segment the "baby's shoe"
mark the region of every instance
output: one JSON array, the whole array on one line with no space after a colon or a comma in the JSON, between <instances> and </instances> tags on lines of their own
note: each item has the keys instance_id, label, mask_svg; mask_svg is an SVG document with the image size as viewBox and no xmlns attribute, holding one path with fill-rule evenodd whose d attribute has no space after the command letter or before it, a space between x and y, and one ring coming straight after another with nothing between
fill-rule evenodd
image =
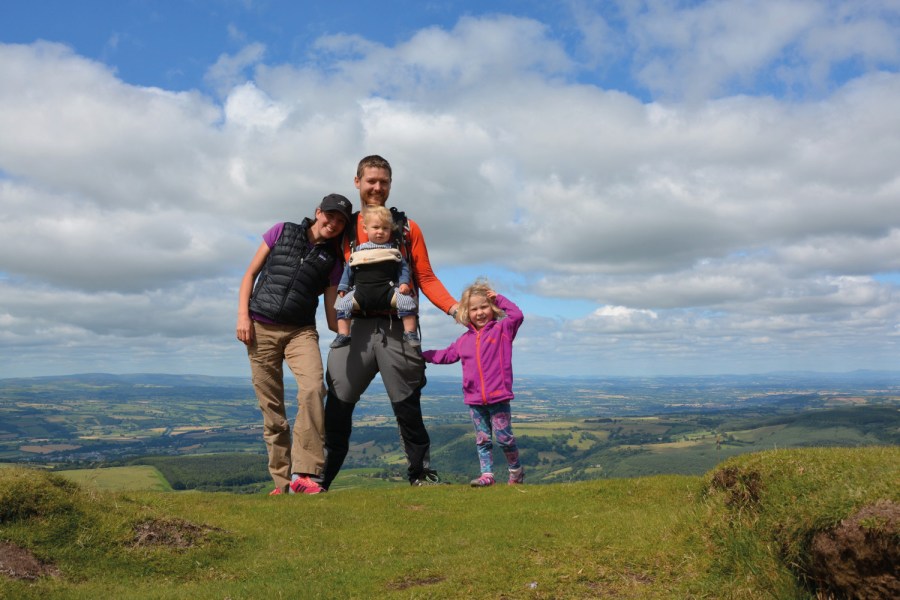
<instances>
[{"instance_id":1,"label":"baby's shoe","mask_svg":"<svg viewBox=\"0 0 900 600\"><path fill-rule=\"evenodd\" d=\"M347 335L337 334L335 340L330 344L330 348L334 349L335 348L339 348L347 345L351 342L351 337Z\"/></svg>"},{"instance_id":2,"label":"baby's shoe","mask_svg":"<svg viewBox=\"0 0 900 600\"><path fill-rule=\"evenodd\" d=\"M417 348L421 346L421 341L419 336L416 331L405 331L403 335L403 340L411 346Z\"/></svg>"}]
</instances>

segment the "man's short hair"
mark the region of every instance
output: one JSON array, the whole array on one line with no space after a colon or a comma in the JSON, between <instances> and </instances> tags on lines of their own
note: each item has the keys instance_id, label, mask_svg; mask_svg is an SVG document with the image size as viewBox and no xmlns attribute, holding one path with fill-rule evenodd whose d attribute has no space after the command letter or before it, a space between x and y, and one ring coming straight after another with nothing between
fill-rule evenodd
<instances>
[{"instance_id":1,"label":"man's short hair","mask_svg":"<svg viewBox=\"0 0 900 600\"><path fill-rule=\"evenodd\" d=\"M384 169L388 172L389 178L392 178L392 170L388 161L379 155L369 155L360 160L357 171L357 178L362 178L365 168L375 168Z\"/></svg>"}]
</instances>

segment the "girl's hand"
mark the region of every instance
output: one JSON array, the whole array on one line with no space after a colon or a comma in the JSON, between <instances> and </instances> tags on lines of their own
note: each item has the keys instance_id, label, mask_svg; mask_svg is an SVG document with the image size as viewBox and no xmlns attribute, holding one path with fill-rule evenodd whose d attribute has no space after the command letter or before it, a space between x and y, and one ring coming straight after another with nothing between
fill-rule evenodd
<instances>
[{"instance_id":1,"label":"girl's hand","mask_svg":"<svg viewBox=\"0 0 900 600\"><path fill-rule=\"evenodd\" d=\"M492 290L488 290L490 291L487 291L486 295L488 299L491 303L494 303L497 295L496 291Z\"/></svg>"}]
</instances>

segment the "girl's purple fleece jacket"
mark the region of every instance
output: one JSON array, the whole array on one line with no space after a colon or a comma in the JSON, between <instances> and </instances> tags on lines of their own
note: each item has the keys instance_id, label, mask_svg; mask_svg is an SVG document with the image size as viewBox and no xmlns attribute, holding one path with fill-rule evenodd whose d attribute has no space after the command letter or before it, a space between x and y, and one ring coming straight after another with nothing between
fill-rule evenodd
<instances>
[{"instance_id":1,"label":"girl's purple fleece jacket","mask_svg":"<svg viewBox=\"0 0 900 600\"><path fill-rule=\"evenodd\" d=\"M421 353L427 363L441 364L450 364L462 360L464 402L469 405L492 404L513 399L512 343L524 318L522 311L513 302L498 293L495 299L495 304L506 313L506 318L490 321L479 332L470 324L467 331L445 350L428 350Z\"/></svg>"}]
</instances>

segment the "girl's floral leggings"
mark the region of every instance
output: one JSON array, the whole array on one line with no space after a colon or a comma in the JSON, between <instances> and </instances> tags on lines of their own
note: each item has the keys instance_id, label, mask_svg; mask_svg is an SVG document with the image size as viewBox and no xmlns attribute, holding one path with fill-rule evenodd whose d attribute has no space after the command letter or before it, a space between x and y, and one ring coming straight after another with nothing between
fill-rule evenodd
<instances>
[{"instance_id":1,"label":"girl's floral leggings","mask_svg":"<svg viewBox=\"0 0 900 600\"><path fill-rule=\"evenodd\" d=\"M476 446L482 473L493 473L492 440L492 433L507 459L509 469L518 469L520 465L518 448L511 427L511 415L510 402L506 401L489 405L470 405L469 407L476 434Z\"/></svg>"}]
</instances>

